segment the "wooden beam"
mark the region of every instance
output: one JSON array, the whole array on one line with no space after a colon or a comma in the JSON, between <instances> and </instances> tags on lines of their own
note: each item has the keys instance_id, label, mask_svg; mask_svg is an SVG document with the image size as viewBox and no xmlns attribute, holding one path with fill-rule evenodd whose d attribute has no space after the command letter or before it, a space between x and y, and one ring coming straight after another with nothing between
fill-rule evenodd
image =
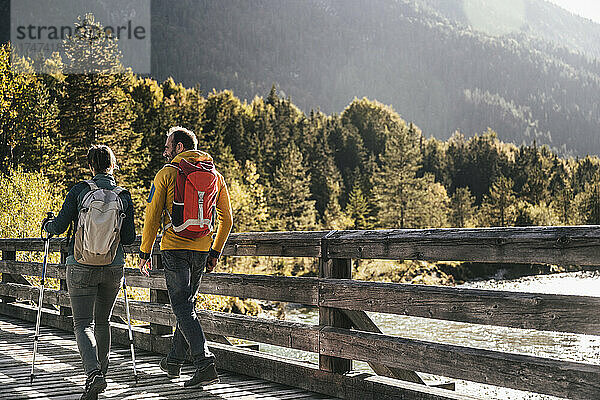
<instances>
[{"instance_id":1,"label":"wooden beam","mask_svg":"<svg viewBox=\"0 0 600 400\"><path fill-rule=\"evenodd\" d=\"M350 280L320 280L320 305L342 309L389 313L489 325L505 326L519 328L579 333L597 335L600 324L600 298L596 297L515 292L420 285L354 281Z\"/></svg>"},{"instance_id":2,"label":"wooden beam","mask_svg":"<svg viewBox=\"0 0 600 400\"><path fill-rule=\"evenodd\" d=\"M216 273L204 274L199 287L198 293L246 298L297 303L307 305L317 305L318 297L317 291L318 279L309 277L305 278L258 275ZM132 286L166 290L163 271L151 271L150 277L144 277L137 269L125 268L125 275L127 284Z\"/></svg>"},{"instance_id":3,"label":"wooden beam","mask_svg":"<svg viewBox=\"0 0 600 400\"><path fill-rule=\"evenodd\" d=\"M511 263L544 263L566 265L597 265L597 250L600 245L600 226L570 226L566 227L507 227L501 228L393 230L361 231L339 231L324 239L329 232L259 232L237 233L230 235L223 251L223 255L238 256L321 257L323 241L327 244L325 258L415 259L437 261L469 261ZM43 251L42 239L23 239L0 239L0 250L15 251ZM59 251L66 246L61 238L52 238L50 251ZM123 246L126 252L135 253L139 251L140 237L131 245ZM160 254L159 239L154 245L153 254Z\"/></svg>"},{"instance_id":4,"label":"wooden beam","mask_svg":"<svg viewBox=\"0 0 600 400\"><path fill-rule=\"evenodd\" d=\"M11 239L0 239L0 250L5 251L35 251L44 252L44 247L43 240L40 238L33 238L15 239L9 238ZM59 241L56 239L52 239L50 247L52 252L55 251L59 251Z\"/></svg>"},{"instance_id":5,"label":"wooden beam","mask_svg":"<svg viewBox=\"0 0 600 400\"><path fill-rule=\"evenodd\" d=\"M61 315L68 316L72 315L72 311L70 307L62 306L61 305L59 309ZM67 291L68 291L67 281L66 280L66 275L65 278L60 279L59 282L60 287L59 285L60 290ZM62 250L60 254L61 254L60 265L64 265L68 256L68 252L64 250ZM65 269L65 276L66 274L66 267Z\"/></svg>"},{"instance_id":6,"label":"wooden beam","mask_svg":"<svg viewBox=\"0 0 600 400\"><path fill-rule=\"evenodd\" d=\"M268 256L291 257L314 257L316 258L321 256L321 240L328 232L312 231L314 232L259 232L237 233L230 235L223 250L223 255L230 256Z\"/></svg>"},{"instance_id":7,"label":"wooden beam","mask_svg":"<svg viewBox=\"0 0 600 400\"><path fill-rule=\"evenodd\" d=\"M595 312L600 306L600 299L596 297L512 292L503 291L386 283L345 280L318 280L314 278L275 277L255 275L221 274L207 274L199 289L202 293L256 298L277 301L287 301L316 306L317 285L320 293L320 305L324 307L389 313L480 324L587 334L596 334L600 323L600 315ZM127 268L125 272L128 285L161 288L165 289L163 271L152 272L151 278L143 277L138 270ZM21 275L40 275L42 263L1 260L0 272ZM65 279L65 266L61 264L48 264L46 276Z\"/></svg>"},{"instance_id":8,"label":"wooden beam","mask_svg":"<svg viewBox=\"0 0 600 400\"><path fill-rule=\"evenodd\" d=\"M150 321L150 334L158 336L163 335L169 335L173 333L173 328L177 324L169 322L167 323L157 323L154 321ZM150 302L153 303L169 305L170 310L170 304L169 295L167 290L150 288ZM164 281L164 268L162 262L161 254L153 254L151 262L152 266L151 270L154 272L162 272Z\"/></svg>"},{"instance_id":9,"label":"wooden beam","mask_svg":"<svg viewBox=\"0 0 600 400\"><path fill-rule=\"evenodd\" d=\"M258 275L212 273L204 275L199 288L200 293L275 301L290 302L308 305L317 305L318 296L317 294L318 278L285 277ZM124 268L127 286L142 287L161 290L166 290L166 285L164 279L164 272L160 270L152 270L150 277L143 276L137 268ZM34 262L7 261L1 260L0 265L0 272L17 273L23 275L41 275L42 263ZM46 276L61 279L66 279L66 266L62 264L48 264Z\"/></svg>"},{"instance_id":10,"label":"wooden beam","mask_svg":"<svg viewBox=\"0 0 600 400\"><path fill-rule=\"evenodd\" d=\"M167 290L166 285L164 278L164 271L154 269L150 270L150 276L148 277L142 274L138 268L124 268L124 275L127 286L149 288L154 289Z\"/></svg>"},{"instance_id":11,"label":"wooden beam","mask_svg":"<svg viewBox=\"0 0 600 400\"><path fill-rule=\"evenodd\" d=\"M318 278L285 277L257 275L211 273L203 276L199 289L200 293L266 300L298 303L306 305L317 305L318 299L317 289L318 283Z\"/></svg>"},{"instance_id":12,"label":"wooden beam","mask_svg":"<svg viewBox=\"0 0 600 400\"><path fill-rule=\"evenodd\" d=\"M426 384L417 373L413 371L395 367L389 367L385 365L374 362L367 362L376 374L419 384ZM353 328L359 330L368 332L381 333L381 331L365 312L361 311L347 310L343 310L343 313L351 320Z\"/></svg>"},{"instance_id":13,"label":"wooden beam","mask_svg":"<svg viewBox=\"0 0 600 400\"><path fill-rule=\"evenodd\" d=\"M16 251L2 250L2 262L6 263L7 262L15 262L16 258ZM6 283L14 283L15 280L12 274L12 271L8 270L0 270L0 273L2 273L1 282ZM15 301L15 297L7 296L0 296L0 298L3 302L8 303Z\"/></svg>"},{"instance_id":14,"label":"wooden beam","mask_svg":"<svg viewBox=\"0 0 600 400\"><path fill-rule=\"evenodd\" d=\"M456 399L466 400L476 398L463 394L458 394L444 389L432 388L422 385L377 377L367 373L357 373L351 372L343 375L320 370L317 366L263 353L249 351L211 343L209 347L216 357L217 367L250 375L259 378L343 399L364 400L393 399L415 400Z\"/></svg>"},{"instance_id":15,"label":"wooden beam","mask_svg":"<svg viewBox=\"0 0 600 400\"><path fill-rule=\"evenodd\" d=\"M320 334L320 350L322 354L372 362L454 378L545 394L577 400L600 399L600 365L587 364L493 351L403 338L331 327L324 327Z\"/></svg>"},{"instance_id":16,"label":"wooden beam","mask_svg":"<svg viewBox=\"0 0 600 400\"><path fill-rule=\"evenodd\" d=\"M39 299L39 288L40 287L13 283L0 283L0 296L7 296L18 299L29 300L37 303ZM63 306L67 307L70 306L70 299L67 291L50 289L44 289L44 305Z\"/></svg>"},{"instance_id":17,"label":"wooden beam","mask_svg":"<svg viewBox=\"0 0 600 400\"><path fill-rule=\"evenodd\" d=\"M43 263L37 262L29 262L9 260L2 260L0 263L0 272L5 273L9 273L33 276L41 276L42 268ZM48 263L46 270L46 277L53 278L62 279L66 278L65 264L58 264Z\"/></svg>"},{"instance_id":18,"label":"wooden beam","mask_svg":"<svg viewBox=\"0 0 600 400\"><path fill-rule=\"evenodd\" d=\"M240 315L204 310L198 310L197 314L205 331L210 334L232 337L312 352L318 352L318 337L319 327L314 325ZM169 304L159 304L130 300L130 312L133 319L170 327L175 326L176 320ZM7 284L0 283L0 295L32 300L38 300L38 288L11 283ZM62 306L70 306L70 301L68 293L62 290L46 289L44 293L45 303ZM113 312L115 316L126 318L125 305L123 299L117 299Z\"/></svg>"},{"instance_id":19,"label":"wooden beam","mask_svg":"<svg viewBox=\"0 0 600 400\"><path fill-rule=\"evenodd\" d=\"M321 252L321 238L328 232L311 231L313 232L262 232L234 233L230 235L223 251L223 255L230 256L267 256L290 257L319 257ZM24 239L0 239L0 250L17 251L43 251L43 241L38 238L26 238ZM63 242L65 238L52 238L50 248L50 252L56 252L67 247ZM141 239L139 235L133 244L124 246L125 253L138 253ZM156 255L160 254L160 237L158 237L154 245L152 253Z\"/></svg>"},{"instance_id":20,"label":"wooden beam","mask_svg":"<svg viewBox=\"0 0 600 400\"><path fill-rule=\"evenodd\" d=\"M512 263L543 263L563 265L598 265L598 249L600 245L600 226L570 226L565 227L476 228L472 229L439 229L356 231L339 231L327 239L328 257L333 258L378 259L448 261L466 261Z\"/></svg>"},{"instance_id":21,"label":"wooden beam","mask_svg":"<svg viewBox=\"0 0 600 400\"><path fill-rule=\"evenodd\" d=\"M406 382L402 382L374 376L366 373L341 375L319 370L317 366L242 348L213 343L209 343L209 347L216 357L216 368L247 375L344 399L355 400L372 400L394 398L409 400L483 400L468 395ZM165 336L152 339L146 330L134 327L134 341L135 347L165 355L170 348L170 338ZM30 321L35 321L36 311L34 307L12 305L0 303L0 313ZM43 324L69 331L73 329L71 319L54 313L44 312L42 316ZM112 326L112 341L129 346L129 341L126 326Z\"/></svg>"},{"instance_id":22,"label":"wooden beam","mask_svg":"<svg viewBox=\"0 0 600 400\"><path fill-rule=\"evenodd\" d=\"M292 322L266 319L234 314L203 310L198 310L197 314L204 331L210 334L244 339L312 352L318 352L318 326ZM176 320L168 305L150 304L143 302L131 301L130 310L133 318L145 321L153 321L158 324L175 326ZM121 316L125 313L123 301L118 300L115 306L114 313Z\"/></svg>"}]
</instances>

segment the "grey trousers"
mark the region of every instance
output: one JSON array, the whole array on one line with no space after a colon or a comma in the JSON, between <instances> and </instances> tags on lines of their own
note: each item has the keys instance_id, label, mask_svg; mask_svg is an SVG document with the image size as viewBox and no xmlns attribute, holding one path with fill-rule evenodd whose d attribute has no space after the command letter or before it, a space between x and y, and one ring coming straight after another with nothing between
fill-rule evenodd
<instances>
[{"instance_id":1,"label":"grey trousers","mask_svg":"<svg viewBox=\"0 0 600 400\"><path fill-rule=\"evenodd\" d=\"M105 374L108 368L111 339L109 320L123 279L123 266L91 266L67 265L67 284L73 316L74 331L79 351L83 364L85 373L89 375L93 370L100 370Z\"/></svg>"},{"instance_id":2,"label":"grey trousers","mask_svg":"<svg viewBox=\"0 0 600 400\"><path fill-rule=\"evenodd\" d=\"M167 357L168 363L181 365L185 361L187 351L189 350L196 368L201 369L215 362L215 358L208 348L203 330L195 310L195 298L206 264L208 252L204 252L188 250L162 250L161 255L164 268L166 284L172 309L177 321L176 329L173 337L171 349Z\"/></svg>"}]
</instances>

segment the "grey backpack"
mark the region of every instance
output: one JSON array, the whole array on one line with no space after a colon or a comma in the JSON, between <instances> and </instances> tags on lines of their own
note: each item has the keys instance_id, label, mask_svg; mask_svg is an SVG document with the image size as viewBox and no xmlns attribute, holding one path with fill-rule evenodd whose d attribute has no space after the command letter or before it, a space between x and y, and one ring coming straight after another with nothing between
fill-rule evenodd
<instances>
[{"instance_id":1,"label":"grey backpack","mask_svg":"<svg viewBox=\"0 0 600 400\"><path fill-rule=\"evenodd\" d=\"M74 257L78 263L89 265L106 265L111 264L115 257L120 240L120 231L124 216L124 205L118 194L125 190L118 186L113 189L107 189L99 188L93 180L84 181L89 185L91 190L83 196L79 212L75 236Z\"/></svg>"}]
</instances>

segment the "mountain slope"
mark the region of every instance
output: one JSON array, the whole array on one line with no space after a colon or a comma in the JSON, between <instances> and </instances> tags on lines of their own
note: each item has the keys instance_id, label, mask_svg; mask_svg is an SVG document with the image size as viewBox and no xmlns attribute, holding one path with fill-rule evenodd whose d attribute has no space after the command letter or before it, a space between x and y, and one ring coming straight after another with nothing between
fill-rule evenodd
<instances>
[{"instance_id":1,"label":"mountain slope","mask_svg":"<svg viewBox=\"0 0 600 400\"><path fill-rule=\"evenodd\" d=\"M600 106L597 100L600 92L600 64L586 56L556 46L539 38L518 32L498 37L476 31L432 7L446 2L448 10L453 1L431 0L374 0L367 3L355 0L257 1L201 1L184 0L174 3L153 1L153 75L160 79L171 75L188 85L199 83L202 88L232 88L239 97L251 99L255 95L266 95L273 82L305 110L317 107L326 112L339 112L355 97L369 97L391 105L406 119L415 122L428 134L445 139L458 129L469 135L492 127L503 141L547 143L565 153L600 154ZM539 27L554 23L551 18L537 23ZM561 10L546 3L533 1L550 7L558 15Z\"/></svg>"},{"instance_id":2,"label":"mountain slope","mask_svg":"<svg viewBox=\"0 0 600 400\"><path fill-rule=\"evenodd\" d=\"M501 1L479 0L418 0L419 4L442 17L487 33L518 33L553 43L557 46L565 47L594 58L600 58L600 24L573 14L554 4L543 0L507 0Z\"/></svg>"}]
</instances>

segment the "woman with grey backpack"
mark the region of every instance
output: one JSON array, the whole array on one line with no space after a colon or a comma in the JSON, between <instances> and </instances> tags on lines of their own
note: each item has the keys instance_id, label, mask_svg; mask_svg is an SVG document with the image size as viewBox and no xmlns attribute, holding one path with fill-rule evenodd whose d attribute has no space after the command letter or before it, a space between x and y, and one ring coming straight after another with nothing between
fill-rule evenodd
<instances>
[{"instance_id":1,"label":"woman with grey backpack","mask_svg":"<svg viewBox=\"0 0 600 400\"><path fill-rule=\"evenodd\" d=\"M68 244L68 256L66 260L66 278L73 316L74 330L79 351L87 378L84 392L81 399L97 399L99 393L103 392L107 385L105 378L108 369L111 338L109 321L123 278L124 255L123 246L135 242L134 214L133 203L129 192L117 186L112 172L117 168L115 155L107 145L94 145L88 150L87 161L92 171L93 179L75 184L68 193L57 217L43 222L43 229L50 234L57 235L65 232L73 223L73 234Z\"/></svg>"}]
</instances>

